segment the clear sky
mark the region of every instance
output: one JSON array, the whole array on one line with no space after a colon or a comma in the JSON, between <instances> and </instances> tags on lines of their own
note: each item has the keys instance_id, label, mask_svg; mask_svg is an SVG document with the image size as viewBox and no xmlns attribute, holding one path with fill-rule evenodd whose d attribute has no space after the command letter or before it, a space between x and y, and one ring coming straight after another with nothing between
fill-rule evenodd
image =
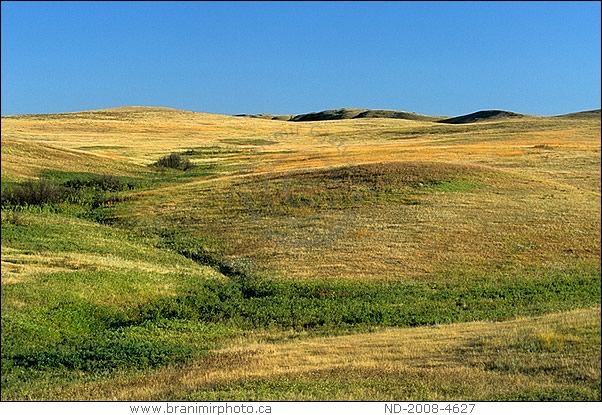
<instances>
[{"instance_id":1,"label":"clear sky","mask_svg":"<svg viewBox=\"0 0 602 415\"><path fill-rule=\"evenodd\" d=\"M406 110L431 115L459 115L483 109L502 109L538 115L553 115L601 107L601 2L182 2L1 2L1 114L70 112L127 105L159 106L223 114L254 113L289 114L344 107Z\"/></svg>"}]
</instances>

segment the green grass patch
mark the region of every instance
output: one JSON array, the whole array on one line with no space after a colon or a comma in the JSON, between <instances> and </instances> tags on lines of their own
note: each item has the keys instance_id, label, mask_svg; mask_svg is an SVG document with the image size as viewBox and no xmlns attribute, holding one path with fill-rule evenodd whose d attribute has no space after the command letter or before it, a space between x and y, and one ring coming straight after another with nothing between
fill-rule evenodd
<instances>
[{"instance_id":1,"label":"green grass patch","mask_svg":"<svg viewBox=\"0 0 602 415\"><path fill-rule=\"evenodd\" d=\"M77 147L77 149L84 150L107 150L118 149L122 149L129 148L126 146L104 145L93 145L91 146L83 146Z\"/></svg>"},{"instance_id":2,"label":"green grass patch","mask_svg":"<svg viewBox=\"0 0 602 415\"><path fill-rule=\"evenodd\" d=\"M235 334L232 329L219 325L206 324L197 322L172 320L155 322L134 327L110 327L79 335L63 337L52 345L34 347L36 342L25 342L16 347L7 344L3 334L2 375L2 400L20 400L27 399L31 396L47 396L48 390L61 385L69 385L80 382L88 382L113 376L119 373L130 372L138 373L169 364L181 364L193 358L203 357L222 340Z\"/></svg>"},{"instance_id":3,"label":"green grass patch","mask_svg":"<svg viewBox=\"0 0 602 415\"><path fill-rule=\"evenodd\" d=\"M276 144L276 141L260 138L241 138L239 139L223 139L219 141L224 142L229 144L242 145L260 146Z\"/></svg>"},{"instance_id":4,"label":"green grass patch","mask_svg":"<svg viewBox=\"0 0 602 415\"><path fill-rule=\"evenodd\" d=\"M509 281L498 283L488 281L446 284L419 283L299 282L244 278L227 282L211 281L184 295L143 305L137 312L136 320L143 321L165 318L180 318L211 322L230 321L234 324L247 329L270 328L325 331L330 333L351 328L392 326L403 327L481 320L500 320L522 315L535 315L598 304L600 296L600 275L568 275L556 274L536 279Z\"/></svg>"},{"instance_id":5,"label":"green grass patch","mask_svg":"<svg viewBox=\"0 0 602 415\"><path fill-rule=\"evenodd\" d=\"M86 172L77 172L57 170L44 170L40 175L40 177L58 184L63 184L71 182L79 182L83 186L88 186L100 183L104 180L108 180L121 183L122 185L129 186L132 188L136 187L137 182L139 179L135 177L125 176L120 176L104 175Z\"/></svg>"},{"instance_id":6,"label":"green grass patch","mask_svg":"<svg viewBox=\"0 0 602 415\"><path fill-rule=\"evenodd\" d=\"M122 370L144 370L166 364L174 364L202 354L219 343L219 339L232 335L232 330L220 324L207 324L199 321L157 320L132 326L129 312L147 302L167 298L195 287L199 280L211 279L211 271L169 250L161 250L152 246L153 242L124 231L73 217L49 207L29 207L14 211L2 211L3 280L8 274L4 264L43 264L46 270L14 275L16 282L3 285L2 292L2 399L25 399L30 392L63 382L72 382L95 378ZM18 214L18 221L6 219L9 214Z\"/></svg>"},{"instance_id":7,"label":"green grass patch","mask_svg":"<svg viewBox=\"0 0 602 415\"><path fill-rule=\"evenodd\" d=\"M426 188L434 191L447 192L467 192L475 189L479 187L479 184L472 180L460 179L456 179L444 181L434 182L423 184Z\"/></svg>"}]
</instances>

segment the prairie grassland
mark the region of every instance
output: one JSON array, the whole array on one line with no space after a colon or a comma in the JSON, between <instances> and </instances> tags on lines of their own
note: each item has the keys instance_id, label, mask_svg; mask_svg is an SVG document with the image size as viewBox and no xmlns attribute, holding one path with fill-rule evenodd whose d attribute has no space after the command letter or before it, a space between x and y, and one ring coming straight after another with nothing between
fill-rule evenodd
<instances>
[{"instance_id":1,"label":"prairie grassland","mask_svg":"<svg viewBox=\"0 0 602 415\"><path fill-rule=\"evenodd\" d=\"M531 265L561 267L577 261L598 263L600 210L599 197L593 192L558 183L554 185L512 173L468 164L425 162L393 162L334 169L324 169L311 173L294 173L233 181L215 181L202 186L183 188L167 197L139 199L140 205L133 204L136 213L129 216L129 220L142 215L147 230L158 223L169 223L193 243L195 237L211 237L219 239L220 254L231 259L255 264L259 270L287 278L317 278L386 279L441 278L441 274L456 270L470 275L516 269Z\"/></svg>"},{"instance_id":2,"label":"prairie grassland","mask_svg":"<svg viewBox=\"0 0 602 415\"><path fill-rule=\"evenodd\" d=\"M531 117L458 125L394 119L364 119L297 123L140 107L128 107L79 113L2 117L2 399L388 399L503 399L599 400L600 394L600 117ZM66 191L64 199L42 206L11 206L6 196L25 180L43 178ZM172 152L189 158L195 168L182 171L152 166L160 158ZM103 182L122 184L117 190L103 188Z\"/></svg>"},{"instance_id":3,"label":"prairie grassland","mask_svg":"<svg viewBox=\"0 0 602 415\"><path fill-rule=\"evenodd\" d=\"M136 374L46 392L49 396L65 399L160 401L183 400L212 401L223 399L238 400L472 400L600 400L600 334L599 307L495 323L479 322L406 329L388 329L366 334L289 340L265 335L242 338L211 356L185 366L159 369L150 374Z\"/></svg>"},{"instance_id":4,"label":"prairie grassland","mask_svg":"<svg viewBox=\"0 0 602 415\"><path fill-rule=\"evenodd\" d=\"M7 213L3 211L2 284L12 284L29 281L37 276L59 272L92 271L113 271L117 272L135 270L157 275L158 280L149 283L149 287L141 291L148 294L151 287L158 287L159 280L163 280L163 285L169 283L162 275L181 272L196 278L218 275L209 268L201 266L192 261L167 251L157 249L131 237L125 232L108 228L102 225L89 221L46 212L32 212L24 211L18 213L18 223L11 223L6 217ZM94 287L83 287L82 295ZM129 294L127 299L133 300L137 299ZM92 296L99 292L90 292Z\"/></svg>"},{"instance_id":5,"label":"prairie grassland","mask_svg":"<svg viewBox=\"0 0 602 415\"><path fill-rule=\"evenodd\" d=\"M476 162L487 165L513 167L540 174L541 178L590 183L590 189L600 191L599 174L587 174L596 171L599 154L599 117L588 117L583 119L536 117L467 125L454 125L405 120L373 119L294 123L143 107L125 107L115 109L75 113L33 116L2 117L3 176L10 176L23 165L29 165L31 176L47 167L37 152L29 159L16 157L7 152L13 147L16 152L23 143L52 145L89 156L96 155L119 160L123 166L143 166L170 152L208 148L244 151L226 162L240 168L239 173L258 172L277 172L396 160L419 160ZM67 159L62 167L67 171L72 171L79 166ZM224 161L219 155L213 159Z\"/></svg>"}]
</instances>

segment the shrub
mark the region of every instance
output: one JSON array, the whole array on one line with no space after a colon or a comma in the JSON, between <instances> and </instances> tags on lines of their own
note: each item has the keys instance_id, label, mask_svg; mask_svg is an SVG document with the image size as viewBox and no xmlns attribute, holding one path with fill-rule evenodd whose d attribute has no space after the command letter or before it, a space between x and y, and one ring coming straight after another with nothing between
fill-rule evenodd
<instances>
[{"instance_id":1,"label":"shrub","mask_svg":"<svg viewBox=\"0 0 602 415\"><path fill-rule=\"evenodd\" d=\"M109 191L129 190L135 187L133 184L124 182L121 178L110 175L102 175L86 178L78 178L69 180L63 184L69 188L78 190L88 188L96 190Z\"/></svg>"},{"instance_id":2,"label":"shrub","mask_svg":"<svg viewBox=\"0 0 602 415\"><path fill-rule=\"evenodd\" d=\"M52 183L46 180L42 180L36 181L30 180L2 192L2 206L18 206L43 205L57 203L63 200L67 197L68 193L67 189Z\"/></svg>"},{"instance_id":3,"label":"shrub","mask_svg":"<svg viewBox=\"0 0 602 415\"><path fill-rule=\"evenodd\" d=\"M175 344L142 339L129 338L118 332L103 332L104 336L100 336L83 339L67 340L50 350L27 350L8 357L14 365L24 368L30 368L40 370L62 368L70 370L89 371L110 370L127 367L133 367L139 369L153 368L170 363L182 362L191 357L194 351L193 346Z\"/></svg>"},{"instance_id":4,"label":"shrub","mask_svg":"<svg viewBox=\"0 0 602 415\"><path fill-rule=\"evenodd\" d=\"M187 158L178 153L172 153L159 159L155 164L157 166L175 169L182 170L190 170L195 165Z\"/></svg>"}]
</instances>

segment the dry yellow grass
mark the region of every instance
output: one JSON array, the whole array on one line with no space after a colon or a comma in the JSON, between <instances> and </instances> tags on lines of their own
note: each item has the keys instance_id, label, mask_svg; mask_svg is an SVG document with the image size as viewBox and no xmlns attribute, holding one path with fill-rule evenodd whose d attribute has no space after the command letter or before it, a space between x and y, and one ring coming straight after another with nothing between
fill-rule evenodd
<instances>
[{"instance_id":1,"label":"dry yellow grass","mask_svg":"<svg viewBox=\"0 0 602 415\"><path fill-rule=\"evenodd\" d=\"M232 258L255 261L260 267L290 278L383 278L422 277L448 269L450 265L484 271L509 263L562 265L577 258L598 261L600 246L600 118L592 117L581 119L534 117L461 125L390 119L367 119L297 123L189 112L158 108L128 107L62 115L4 117L2 121L2 169L4 178L32 176L45 169L109 172L136 176L147 165L170 152L191 149L213 149L193 160L197 163L219 165L221 174L190 179L186 182L138 193L138 199L124 215L148 222L171 219L190 224L190 229L218 236ZM418 194L416 206L404 204L362 205L346 210L296 210L297 217L259 214L246 204L250 196L234 186L297 171L322 170L378 162L449 162L460 168L490 169L491 173L475 179L480 186L470 191ZM262 203L270 203L276 193L291 193L289 181L275 187Z\"/></svg>"},{"instance_id":2,"label":"dry yellow grass","mask_svg":"<svg viewBox=\"0 0 602 415\"><path fill-rule=\"evenodd\" d=\"M189 273L195 271L194 269L181 267L158 264L142 260L131 260L115 255L88 254L73 252L66 252L60 253L49 251L32 253L26 250L11 249L2 247L2 284L21 282L27 280L30 276L47 273L82 270L108 270L120 272L134 270L139 270L160 275L184 270Z\"/></svg>"},{"instance_id":3,"label":"dry yellow grass","mask_svg":"<svg viewBox=\"0 0 602 415\"><path fill-rule=\"evenodd\" d=\"M213 145L260 150L254 153L232 157L232 163L256 172L279 172L297 169L319 168L378 161L417 160L458 161L524 169L540 178L583 184L577 179L582 179L599 192L600 184L599 174L591 177L599 163L600 141L600 118L573 119L528 117L521 119L463 125L452 125L418 121L383 119L370 119L296 123L143 107L124 107L105 110L54 115L2 117L2 147L3 175L16 175L22 164L31 164L30 175L37 169L53 167L37 161L38 151L31 159L19 158L19 153L34 151L21 149L22 145L37 145L69 151L74 155L96 155L108 160L119 160L122 167L125 161L138 167L153 162L160 156L173 151ZM236 139L266 139L271 144L231 144ZM72 170L84 161L67 159L61 167ZM582 177L569 166L582 165ZM56 157L47 157L41 160L50 160Z\"/></svg>"}]
</instances>

